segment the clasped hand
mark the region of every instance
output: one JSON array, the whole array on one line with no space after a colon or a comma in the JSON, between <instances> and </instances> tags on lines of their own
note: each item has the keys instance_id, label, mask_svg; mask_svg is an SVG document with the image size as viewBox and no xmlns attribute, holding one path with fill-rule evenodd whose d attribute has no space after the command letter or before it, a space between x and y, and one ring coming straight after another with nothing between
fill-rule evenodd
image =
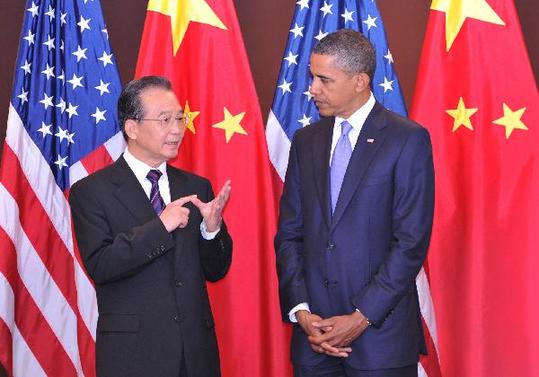
<instances>
[{"instance_id":1,"label":"clasped hand","mask_svg":"<svg viewBox=\"0 0 539 377\"><path fill-rule=\"evenodd\" d=\"M206 203L201 201L196 195L191 195L180 198L168 204L159 216L168 232L171 232L177 228L185 228L188 223L190 210L184 205L190 202L198 208L202 216L208 232L214 232L220 228L222 220L222 213L229 199L231 190L231 181L227 180L216 197L212 200Z\"/></svg>"},{"instance_id":2,"label":"clasped hand","mask_svg":"<svg viewBox=\"0 0 539 377\"><path fill-rule=\"evenodd\" d=\"M304 311L297 311L296 316L298 322L306 333L312 348L315 352L322 353L336 357L347 357L352 350L349 346L351 342L360 336L368 326L367 320L361 313L356 311L348 315L336 316L324 319L317 315Z\"/></svg>"}]
</instances>

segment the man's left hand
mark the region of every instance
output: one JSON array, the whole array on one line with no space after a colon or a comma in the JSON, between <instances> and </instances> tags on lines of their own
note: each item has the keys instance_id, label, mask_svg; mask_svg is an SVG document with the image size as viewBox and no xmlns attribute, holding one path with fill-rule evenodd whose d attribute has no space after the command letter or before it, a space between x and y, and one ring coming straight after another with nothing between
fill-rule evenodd
<instances>
[{"instance_id":1,"label":"man's left hand","mask_svg":"<svg viewBox=\"0 0 539 377\"><path fill-rule=\"evenodd\" d=\"M333 347L346 347L363 333L368 326L367 318L357 311L348 315L336 316L313 323L313 326L321 329L324 328L331 328L330 331L325 332L321 335L313 337L309 336L309 341L313 344L319 345L327 351L333 351Z\"/></svg>"},{"instance_id":2,"label":"man's left hand","mask_svg":"<svg viewBox=\"0 0 539 377\"><path fill-rule=\"evenodd\" d=\"M205 203L200 200L201 199L196 198L190 201L200 210L200 212L203 217L207 232L213 232L219 229L221 225L222 219L222 212L229 198L231 190L231 183L228 179L223 186L219 193L212 201Z\"/></svg>"}]
</instances>

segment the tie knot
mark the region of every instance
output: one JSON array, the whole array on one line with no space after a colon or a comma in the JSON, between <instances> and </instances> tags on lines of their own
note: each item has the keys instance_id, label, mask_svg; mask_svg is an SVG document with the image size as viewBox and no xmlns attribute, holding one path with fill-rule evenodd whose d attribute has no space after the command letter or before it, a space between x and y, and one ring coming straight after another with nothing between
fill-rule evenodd
<instances>
[{"instance_id":1,"label":"tie knot","mask_svg":"<svg viewBox=\"0 0 539 377\"><path fill-rule=\"evenodd\" d=\"M346 120L345 120L341 123L342 135L348 135L352 127L350 123Z\"/></svg>"},{"instance_id":2,"label":"tie knot","mask_svg":"<svg viewBox=\"0 0 539 377\"><path fill-rule=\"evenodd\" d=\"M151 169L148 173L146 177L149 181L153 184L157 183L159 179L162 174L162 172L156 169Z\"/></svg>"}]
</instances>

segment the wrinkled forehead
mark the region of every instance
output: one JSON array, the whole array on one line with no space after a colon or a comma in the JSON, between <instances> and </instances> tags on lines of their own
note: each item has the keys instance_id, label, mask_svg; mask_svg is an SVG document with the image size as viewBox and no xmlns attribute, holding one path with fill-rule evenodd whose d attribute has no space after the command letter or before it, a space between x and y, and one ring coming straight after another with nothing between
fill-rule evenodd
<instances>
[{"instance_id":1,"label":"wrinkled forehead","mask_svg":"<svg viewBox=\"0 0 539 377\"><path fill-rule=\"evenodd\" d=\"M182 112L182 108L175 93L171 90L158 87L151 87L142 91L140 96L144 114L150 114L157 115L165 113L174 115Z\"/></svg>"}]
</instances>

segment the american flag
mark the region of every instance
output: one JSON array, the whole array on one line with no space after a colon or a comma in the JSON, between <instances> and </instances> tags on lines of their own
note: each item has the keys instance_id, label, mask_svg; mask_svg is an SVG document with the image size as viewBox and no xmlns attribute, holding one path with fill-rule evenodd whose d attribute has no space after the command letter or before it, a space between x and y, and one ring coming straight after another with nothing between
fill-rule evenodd
<instances>
[{"instance_id":1,"label":"american flag","mask_svg":"<svg viewBox=\"0 0 539 377\"><path fill-rule=\"evenodd\" d=\"M117 123L116 103L121 87L115 60L109 44L99 0L42 0L27 2L14 78L0 177L0 361L12 376L94 376L94 352L97 309L94 287L83 269L73 238L70 212L66 197L73 183L116 159L123 152L124 142Z\"/></svg>"},{"instance_id":2,"label":"american flag","mask_svg":"<svg viewBox=\"0 0 539 377\"><path fill-rule=\"evenodd\" d=\"M372 87L376 99L389 109L406 116L406 111L399 83L393 65L393 58L388 46L380 14L374 0L330 0L326 1L312 0L297 0L288 40L278 79L278 83L268 121L266 134L269 146L270 157L280 177L284 181L288 158L288 153L293 135L297 129L313 123L319 120L319 114L309 92L311 80L309 65L310 53L314 44L328 34L339 29L346 28L360 31L367 36L376 49L376 69Z\"/></svg>"},{"instance_id":3,"label":"american flag","mask_svg":"<svg viewBox=\"0 0 539 377\"><path fill-rule=\"evenodd\" d=\"M309 69L309 60L312 47L326 35L336 30L346 28L361 31L370 41L376 49L376 69L371 88L376 99L388 109L405 116L406 110L399 82L393 65L394 61L388 45L381 15L374 0L297 0L296 6L282 63L272 106L268 119L266 134L270 158L281 180L285 177L291 140L296 130L318 121L320 116L309 92L311 77ZM429 357L423 358L418 367L420 375L432 377L439 374L435 318L426 273L422 268L416 280L420 298L420 304L426 332Z\"/></svg>"}]
</instances>

